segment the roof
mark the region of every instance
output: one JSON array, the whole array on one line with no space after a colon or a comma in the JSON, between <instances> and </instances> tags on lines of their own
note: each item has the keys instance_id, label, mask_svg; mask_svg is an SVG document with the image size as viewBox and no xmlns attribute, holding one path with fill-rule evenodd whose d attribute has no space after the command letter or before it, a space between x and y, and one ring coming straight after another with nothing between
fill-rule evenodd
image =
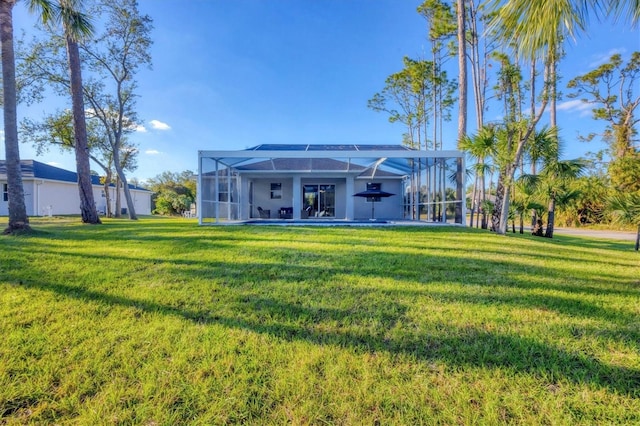
<instances>
[{"instance_id":1,"label":"roof","mask_svg":"<svg viewBox=\"0 0 640 426\"><path fill-rule=\"evenodd\" d=\"M21 160L21 170L23 179L43 179L56 181L77 183L77 173L43 163L33 160ZM0 179L6 180L6 160L0 160ZM96 175L92 175L92 185L103 185L100 181L100 176ZM129 188L138 190L147 191L147 189L129 184ZM114 186L112 183L110 186Z\"/></svg>"},{"instance_id":2,"label":"roof","mask_svg":"<svg viewBox=\"0 0 640 426\"><path fill-rule=\"evenodd\" d=\"M302 171L311 170L334 171L350 171L361 172L366 168L358 165L350 165L349 163L332 159L297 158L293 159L285 158L275 158L250 164L240 165L236 167L237 170L246 171L289 170L297 170Z\"/></svg>"},{"instance_id":3,"label":"roof","mask_svg":"<svg viewBox=\"0 0 640 426\"><path fill-rule=\"evenodd\" d=\"M350 162L324 158L273 158L273 159L251 163L246 163L233 168L241 172L298 172L339 172L353 174L359 176L363 176L370 177L374 175L377 177L399 177L400 175L371 167L368 167Z\"/></svg>"},{"instance_id":4,"label":"roof","mask_svg":"<svg viewBox=\"0 0 640 426\"><path fill-rule=\"evenodd\" d=\"M237 151L199 151L199 157L201 162L201 173L206 174L211 172L217 167L210 160L227 167L242 171L302 171L310 172L317 171L338 171L337 164L348 165L348 172L355 172L354 166L358 166L362 169L370 169L377 177L381 173L385 172L392 176L407 175L413 172L416 167L430 168L438 161L457 158L464 158L464 153L456 150L429 151L412 149L402 145L382 144L378 145L366 144L262 144L248 149ZM334 168L329 167L328 158L336 161ZM315 160L308 162L308 166L300 167L304 162L300 160Z\"/></svg>"},{"instance_id":5,"label":"roof","mask_svg":"<svg viewBox=\"0 0 640 426\"><path fill-rule=\"evenodd\" d=\"M399 150L410 151L411 149L403 145L391 144L384 145L362 144L262 144L251 148L248 148L247 151L325 151L372 151L395 150Z\"/></svg>"}]
</instances>

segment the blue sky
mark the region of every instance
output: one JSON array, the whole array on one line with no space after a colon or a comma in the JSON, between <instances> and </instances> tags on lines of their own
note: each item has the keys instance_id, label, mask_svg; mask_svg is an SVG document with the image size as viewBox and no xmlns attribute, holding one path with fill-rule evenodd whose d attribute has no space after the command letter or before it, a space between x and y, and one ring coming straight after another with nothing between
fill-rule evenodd
<instances>
[{"instance_id":1,"label":"blue sky","mask_svg":"<svg viewBox=\"0 0 640 426\"><path fill-rule=\"evenodd\" d=\"M142 121L138 131L130 138L140 149L138 169L129 175L143 180L167 171L197 170L197 150L237 150L264 143L401 143L402 124L389 124L386 115L367 109L367 100L382 89L387 76L402 69L402 56L417 58L426 55L429 49L424 19L415 12L420 0L139 0L140 10L154 19L153 69L141 71L137 76L139 83L138 111ZM565 85L571 78L588 71L617 51L627 58L633 50L640 50L640 34L627 24L601 23L592 18L588 33L566 44L567 55L560 68ZM592 120L588 111L575 101L566 98L560 101L559 118L566 158L573 158L601 148L602 144L578 142L575 136L604 128ZM53 150L37 158L32 146L21 144L21 158L34 159L71 170L75 169L74 156ZM67 99L52 98L43 103L29 107L19 107L19 115L37 118L67 105ZM29 32L34 20L19 1L14 13L15 30ZM445 149L454 149L457 124L455 109L452 121L445 124ZM497 119L502 112L498 106L488 111L487 120ZM449 73L457 77L457 63L451 60ZM468 132L474 132L474 120L470 115Z\"/></svg>"}]
</instances>

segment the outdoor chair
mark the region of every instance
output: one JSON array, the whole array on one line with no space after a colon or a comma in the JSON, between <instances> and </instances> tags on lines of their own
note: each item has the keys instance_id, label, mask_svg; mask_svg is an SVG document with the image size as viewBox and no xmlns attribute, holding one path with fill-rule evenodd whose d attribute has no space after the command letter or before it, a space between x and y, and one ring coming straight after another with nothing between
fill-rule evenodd
<instances>
[{"instance_id":1,"label":"outdoor chair","mask_svg":"<svg viewBox=\"0 0 640 426\"><path fill-rule=\"evenodd\" d=\"M259 213L260 218L263 219L269 219L270 217L270 210L266 210L259 206L257 209Z\"/></svg>"},{"instance_id":2,"label":"outdoor chair","mask_svg":"<svg viewBox=\"0 0 640 426\"><path fill-rule=\"evenodd\" d=\"M292 219L293 217L293 208L291 207L281 207L279 213L280 219Z\"/></svg>"}]
</instances>

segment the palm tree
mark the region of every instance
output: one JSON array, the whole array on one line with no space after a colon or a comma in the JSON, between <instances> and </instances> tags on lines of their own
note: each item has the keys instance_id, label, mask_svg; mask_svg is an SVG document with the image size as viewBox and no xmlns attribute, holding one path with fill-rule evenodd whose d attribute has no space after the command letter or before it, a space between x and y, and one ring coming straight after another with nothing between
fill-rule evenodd
<instances>
[{"instance_id":1,"label":"palm tree","mask_svg":"<svg viewBox=\"0 0 640 426\"><path fill-rule=\"evenodd\" d=\"M625 15L632 24L636 24L640 18L640 0L610 0L606 1L598 0L570 1L564 0L508 0L500 9L498 14L492 23L492 27L497 30L503 39L516 42L522 54L532 57L538 52L547 48L551 49L555 46L560 46L565 35L574 38L586 29L589 12L597 13L602 10L608 15L620 16ZM502 0L494 0L491 4L496 7L501 5Z\"/></svg>"},{"instance_id":2,"label":"palm tree","mask_svg":"<svg viewBox=\"0 0 640 426\"><path fill-rule=\"evenodd\" d=\"M635 244L635 251L638 251L640 247L640 193L629 193L627 194L619 194L610 198L608 204L614 220L616 222L628 224L637 224L637 232Z\"/></svg>"},{"instance_id":3,"label":"palm tree","mask_svg":"<svg viewBox=\"0 0 640 426\"><path fill-rule=\"evenodd\" d=\"M483 126L476 135L470 136L465 136L461 139L459 147L470 155L476 162L474 166L475 174L474 194L472 196L471 217L471 226L473 226L473 216L476 209L479 214L481 210L483 213L482 228L486 229L487 225L486 220L486 210L482 209L483 202L486 200L486 186L485 177L491 166L486 162L489 158L495 155L496 149L496 142L494 128L491 126Z\"/></svg>"},{"instance_id":4,"label":"palm tree","mask_svg":"<svg viewBox=\"0 0 640 426\"><path fill-rule=\"evenodd\" d=\"M570 189L568 183L580 176L585 167L583 160L564 160L562 161L554 161L547 165L542 172L549 199L547 222L547 226L545 232L545 237L549 238L553 238L555 222L555 213L557 205L564 206L579 195L578 191Z\"/></svg>"},{"instance_id":5,"label":"palm tree","mask_svg":"<svg viewBox=\"0 0 640 426\"><path fill-rule=\"evenodd\" d=\"M531 170L531 175L537 175L538 171L538 164L550 158L557 160L557 156L559 155L559 147L557 127L549 127L545 126L541 129L536 131L532 139L532 143L528 145L526 154L530 162ZM532 210L532 214L531 223L533 227L537 221L537 214L536 210Z\"/></svg>"},{"instance_id":6,"label":"palm tree","mask_svg":"<svg viewBox=\"0 0 640 426\"><path fill-rule=\"evenodd\" d=\"M61 22L63 27L67 50L69 69L75 144L75 151L81 214L83 223L101 224L97 211L93 194L93 187L91 179L90 161L86 123L80 58L78 44L80 38L91 34L92 27L87 17L79 11L79 0L59 0L58 4L54 5L48 0L32 0L30 6L31 11L41 3L47 3L46 13L41 14L43 23L56 22Z\"/></svg>"},{"instance_id":7,"label":"palm tree","mask_svg":"<svg viewBox=\"0 0 640 426\"><path fill-rule=\"evenodd\" d=\"M4 114L5 150L6 161L9 217L8 227L4 230L4 234L11 234L23 230L30 230L29 219L26 211L20 161L17 125L17 102L15 72L15 62L13 38L13 20L12 12L16 0L0 0L0 34L2 53L2 71L4 103Z\"/></svg>"},{"instance_id":8,"label":"palm tree","mask_svg":"<svg viewBox=\"0 0 640 426\"><path fill-rule=\"evenodd\" d=\"M634 25L640 18L640 0L629 1L611 0L605 2L597 0L587 0L578 2L563 0L510 0L503 4L502 0L492 0L491 5L495 8L499 8L497 15L492 21L491 26L505 42L517 45L520 54L533 60L542 52L546 52L547 58L548 75L545 75L545 84L550 86L550 94L545 90L543 101L542 112L550 96L552 107L552 118L554 114L554 104L556 95L555 86L555 71L561 45L566 36L574 37L585 28L589 11L605 10L606 14L614 14L618 16L626 14ZM501 220L498 232L502 233L504 225ZM504 200L503 207L508 204L508 196L503 196ZM505 195L508 195L508 185L505 190ZM497 215L494 215L494 222L497 222ZM503 208L502 216L507 215ZM503 200L498 199L498 205Z\"/></svg>"},{"instance_id":9,"label":"palm tree","mask_svg":"<svg viewBox=\"0 0 640 426\"><path fill-rule=\"evenodd\" d=\"M560 140L558 139L556 127L547 128L545 127L535 135L534 140L538 150L535 154L540 155L544 164L540 174L542 184L545 189L545 194L548 199L548 205L547 226L545 232L545 237L552 238L555 224L555 214L556 206L559 200L563 198L565 204L570 200L577 196L577 192L569 189L569 183L577 178L582 173L586 166L584 160L559 160L561 149Z\"/></svg>"},{"instance_id":10,"label":"palm tree","mask_svg":"<svg viewBox=\"0 0 640 426\"><path fill-rule=\"evenodd\" d=\"M514 191L514 199L512 202L516 206L516 210L519 216L520 235L524 233L524 216L527 211L532 212L533 210L535 219L531 226L532 230L533 230L537 222L538 212L543 210L544 206L538 201L536 187L536 175L528 175L526 174L519 177L515 183L516 191Z\"/></svg>"},{"instance_id":11,"label":"palm tree","mask_svg":"<svg viewBox=\"0 0 640 426\"><path fill-rule=\"evenodd\" d=\"M556 207L561 206L565 206L571 201L577 198L580 194L578 190L572 189L570 183L580 176L585 167L585 163L581 160L554 160L553 154L550 161L544 166L539 175L523 175L520 179L526 181L528 185L537 188L540 200L544 200L548 203L547 224L544 236L552 239L555 225L555 217Z\"/></svg>"}]
</instances>

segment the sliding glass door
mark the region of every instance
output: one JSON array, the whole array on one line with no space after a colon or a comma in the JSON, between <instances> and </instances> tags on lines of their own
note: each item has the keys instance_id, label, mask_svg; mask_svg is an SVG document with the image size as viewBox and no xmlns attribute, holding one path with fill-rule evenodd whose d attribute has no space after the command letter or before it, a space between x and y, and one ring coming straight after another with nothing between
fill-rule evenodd
<instances>
[{"instance_id":1,"label":"sliding glass door","mask_svg":"<svg viewBox=\"0 0 640 426\"><path fill-rule=\"evenodd\" d=\"M335 217L335 185L331 184L308 184L303 186L304 217L322 217L331 218Z\"/></svg>"}]
</instances>

